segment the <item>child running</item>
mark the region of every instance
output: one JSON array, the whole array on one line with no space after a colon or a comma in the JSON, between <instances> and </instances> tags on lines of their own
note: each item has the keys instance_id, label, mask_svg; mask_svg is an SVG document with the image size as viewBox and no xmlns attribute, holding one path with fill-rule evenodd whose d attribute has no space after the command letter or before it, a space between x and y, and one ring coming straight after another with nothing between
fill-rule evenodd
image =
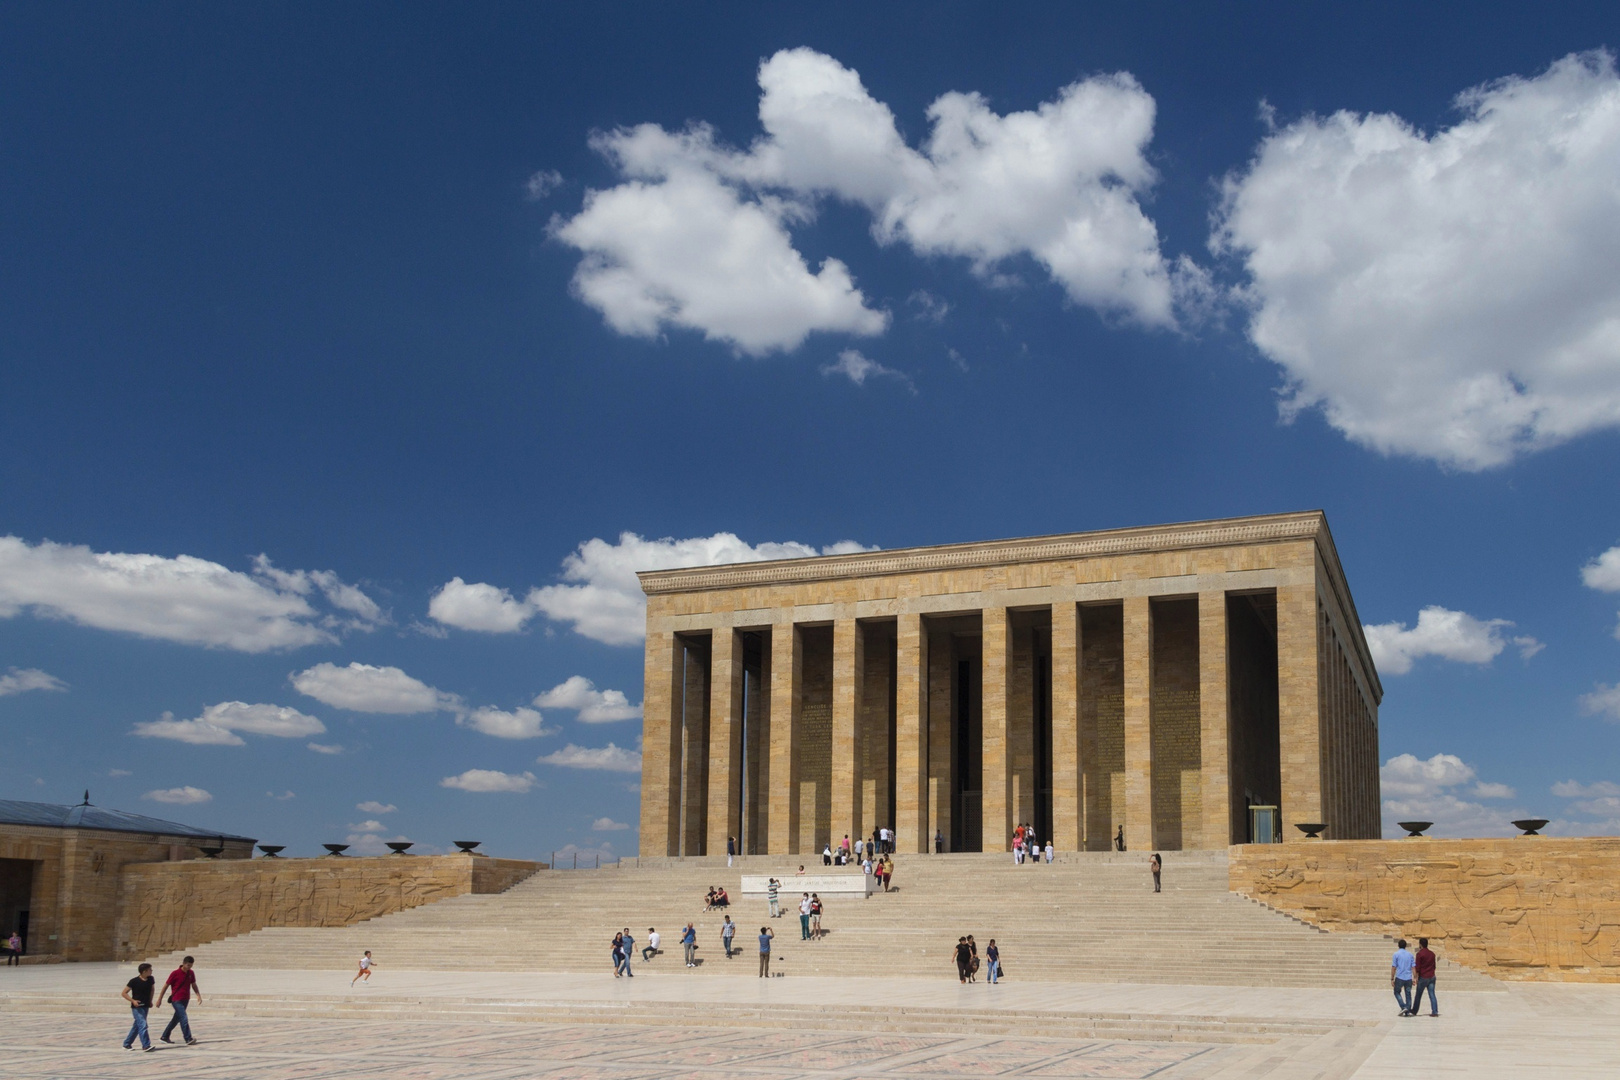
<instances>
[{"instance_id":1,"label":"child running","mask_svg":"<svg viewBox=\"0 0 1620 1080\"><path fill-rule=\"evenodd\" d=\"M363 956L359 961L359 968L356 976L351 982L351 988L359 981L363 980L368 986L374 963L370 949L366 950Z\"/></svg>"}]
</instances>

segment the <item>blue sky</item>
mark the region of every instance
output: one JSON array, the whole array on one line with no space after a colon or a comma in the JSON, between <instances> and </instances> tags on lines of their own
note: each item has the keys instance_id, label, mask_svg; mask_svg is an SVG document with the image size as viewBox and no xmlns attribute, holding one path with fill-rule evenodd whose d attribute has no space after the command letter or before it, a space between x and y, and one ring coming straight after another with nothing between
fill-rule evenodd
<instances>
[{"instance_id":1,"label":"blue sky","mask_svg":"<svg viewBox=\"0 0 1620 1080\"><path fill-rule=\"evenodd\" d=\"M1576 834L1620 832L1620 470L1620 89L1610 8L1234 5L1215 8L985 5L641 8L12 4L0 18L0 644L0 798L95 802L245 833L311 853L323 842L483 840L502 855L635 850L640 655L631 568L864 544L891 547L1319 507L1325 509L1381 661L1388 817L1432 816L1446 835L1499 832L1524 812Z\"/></svg>"}]
</instances>

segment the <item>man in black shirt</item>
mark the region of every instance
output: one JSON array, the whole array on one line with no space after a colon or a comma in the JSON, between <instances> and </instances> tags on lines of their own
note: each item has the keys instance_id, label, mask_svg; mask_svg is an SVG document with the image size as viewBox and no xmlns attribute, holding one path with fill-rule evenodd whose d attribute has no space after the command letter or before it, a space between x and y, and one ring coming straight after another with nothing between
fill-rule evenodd
<instances>
[{"instance_id":1,"label":"man in black shirt","mask_svg":"<svg viewBox=\"0 0 1620 1080\"><path fill-rule=\"evenodd\" d=\"M150 963L141 963L138 968L138 975L127 983L122 992L122 997L131 1004L133 1024L123 1043L123 1049L134 1050L134 1042L138 1035L143 1052L151 1052L153 1048L150 1041L148 1026L148 1010L152 1007L155 982Z\"/></svg>"}]
</instances>

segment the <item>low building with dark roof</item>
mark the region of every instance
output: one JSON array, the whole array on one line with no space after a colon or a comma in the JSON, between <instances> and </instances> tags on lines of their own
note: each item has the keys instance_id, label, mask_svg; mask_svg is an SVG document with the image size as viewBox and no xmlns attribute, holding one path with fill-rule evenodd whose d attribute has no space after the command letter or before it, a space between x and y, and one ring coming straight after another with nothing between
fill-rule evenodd
<instances>
[{"instance_id":1,"label":"low building with dark roof","mask_svg":"<svg viewBox=\"0 0 1620 1080\"><path fill-rule=\"evenodd\" d=\"M217 849L217 858L249 859L255 839L91 805L87 797L83 805L66 805L0 799L0 940L17 930L24 938L25 955L72 960L112 960L117 953L116 932L120 869L125 865L202 858L204 849Z\"/></svg>"}]
</instances>

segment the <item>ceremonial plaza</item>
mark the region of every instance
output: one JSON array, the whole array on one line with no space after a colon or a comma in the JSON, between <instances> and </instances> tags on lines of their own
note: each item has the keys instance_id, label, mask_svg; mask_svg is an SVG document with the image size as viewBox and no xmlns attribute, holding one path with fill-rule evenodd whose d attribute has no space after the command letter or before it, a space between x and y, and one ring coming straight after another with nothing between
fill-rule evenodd
<instances>
[{"instance_id":1,"label":"ceremonial plaza","mask_svg":"<svg viewBox=\"0 0 1620 1080\"><path fill-rule=\"evenodd\" d=\"M1379 680L1325 515L1298 513L641 573L647 598L640 856L581 870L481 853L285 859L252 838L95 807L0 801L0 932L26 929L22 963L0 972L0 1073L36 1079L153 1073L168 1077L701 1078L1041 1076L1210 1078L1483 1075L1620 1075L1620 840L1518 835L1496 840L1380 836ZM158 1045L165 1058L120 1057L121 987L144 961L162 978L186 956L195 958L197 1046ZM1389 971L1397 939L1422 939L1437 953L1438 1015L1398 1016ZM995 943L1003 977L958 969L958 949ZM875 836L893 876L868 870ZM368 982L351 983L367 950L377 964ZM609 954L616 934L633 938L619 964Z\"/></svg>"}]
</instances>

